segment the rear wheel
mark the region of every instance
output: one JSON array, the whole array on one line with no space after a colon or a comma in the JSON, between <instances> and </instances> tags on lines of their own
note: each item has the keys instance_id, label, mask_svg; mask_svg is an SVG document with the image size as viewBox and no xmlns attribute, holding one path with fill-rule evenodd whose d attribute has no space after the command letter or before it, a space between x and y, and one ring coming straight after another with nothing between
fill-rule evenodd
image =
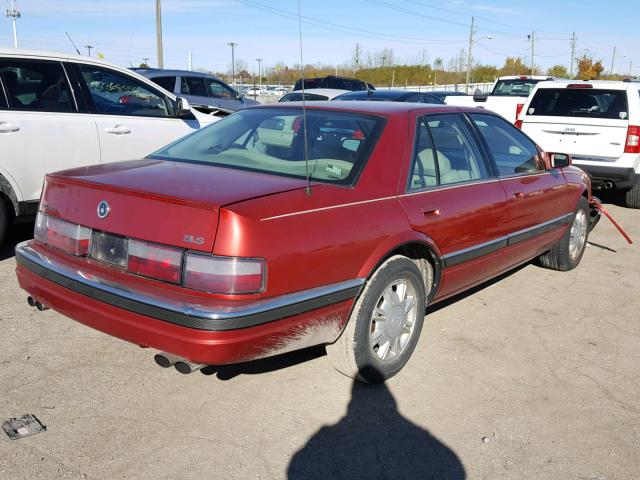
<instances>
[{"instance_id":1,"label":"rear wheel","mask_svg":"<svg viewBox=\"0 0 640 480\"><path fill-rule=\"evenodd\" d=\"M347 376L369 383L380 383L397 374L408 361L417 343L423 324L426 300L424 280L420 271L414 262L403 256L392 257L382 264L367 283L357 301L347 324L340 338L333 344L326 346L329 358L336 369Z\"/></svg>"},{"instance_id":2,"label":"rear wheel","mask_svg":"<svg viewBox=\"0 0 640 480\"><path fill-rule=\"evenodd\" d=\"M625 192L625 203L627 207L632 208L640 209L640 183L636 183L633 187Z\"/></svg>"},{"instance_id":3,"label":"rear wheel","mask_svg":"<svg viewBox=\"0 0 640 480\"><path fill-rule=\"evenodd\" d=\"M0 244L3 242L8 228L9 220L9 216L6 205L1 195L0 197Z\"/></svg>"},{"instance_id":4,"label":"rear wheel","mask_svg":"<svg viewBox=\"0 0 640 480\"><path fill-rule=\"evenodd\" d=\"M578 202L572 223L558 243L549 251L539 257L540 263L547 268L562 271L566 271L571 270L579 264L583 255L587 242L589 230L589 218L588 203L586 198L582 197Z\"/></svg>"}]
</instances>

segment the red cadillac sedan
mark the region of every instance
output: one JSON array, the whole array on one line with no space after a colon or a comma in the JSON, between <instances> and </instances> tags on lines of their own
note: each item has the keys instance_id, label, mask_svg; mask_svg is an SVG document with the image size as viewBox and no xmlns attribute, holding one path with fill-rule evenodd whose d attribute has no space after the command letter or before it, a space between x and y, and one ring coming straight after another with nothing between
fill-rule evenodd
<instances>
[{"instance_id":1,"label":"red cadillac sedan","mask_svg":"<svg viewBox=\"0 0 640 480\"><path fill-rule=\"evenodd\" d=\"M278 104L245 109L190 135L141 160L85 167L47 175L33 240L16 246L17 276L32 305L51 308L83 324L138 345L157 349L156 362L187 374L209 364L225 364L261 358L322 343L339 372L366 382L381 382L396 374L408 361L420 336L426 307L536 258L545 267L568 271L579 264L596 214L590 207L590 181L585 173L571 165L569 156L542 152L527 136L500 117L486 110L391 102Z\"/></svg>"}]
</instances>

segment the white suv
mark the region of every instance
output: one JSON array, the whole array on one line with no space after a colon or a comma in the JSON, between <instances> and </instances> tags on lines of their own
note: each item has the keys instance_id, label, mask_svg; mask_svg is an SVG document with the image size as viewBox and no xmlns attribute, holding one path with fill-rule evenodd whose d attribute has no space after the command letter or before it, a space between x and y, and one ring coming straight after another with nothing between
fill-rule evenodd
<instances>
[{"instance_id":1,"label":"white suv","mask_svg":"<svg viewBox=\"0 0 640 480\"><path fill-rule=\"evenodd\" d=\"M526 103L516 124L546 151L572 154L573 163L591 175L594 188L610 189L615 188L625 191L627 207L640 208L640 83L631 81L572 81L540 82Z\"/></svg>"},{"instance_id":2,"label":"white suv","mask_svg":"<svg viewBox=\"0 0 640 480\"><path fill-rule=\"evenodd\" d=\"M0 242L10 222L32 218L36 212L44 177L48 172L91 164L144 157L163 146L217 119L191 109L185 100L177 98L151 81L134 72L94 58L46 52L12 49L0 49Z\"/></svg>"}]
</instances>

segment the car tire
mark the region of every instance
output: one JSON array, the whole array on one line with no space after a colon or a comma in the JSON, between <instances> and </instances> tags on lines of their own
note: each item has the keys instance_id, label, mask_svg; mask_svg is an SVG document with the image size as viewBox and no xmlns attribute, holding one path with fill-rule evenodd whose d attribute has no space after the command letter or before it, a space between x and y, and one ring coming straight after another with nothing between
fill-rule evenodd
<instances>
[{"instance_id":1,"label":"car tire","mask_svg":"<svg viewBox=\"0 0 640 480\"><path fill-rule=\"evenodd\" d=\"M9 216L6 205L1 195L0 197L0 244L3 244L8 229L9 223Z\"/></svg>"},{"instance_id":2,"label":"car tire","mask_svg":"<svg viewBox=\"0 0 640 480\"><path fill-rule=\"evenodd\" d=\"M330 360L335 368L346 376L368 383L380 383L392 377L400 371L409 359L418 341L423 324L426 305L426 290L422 274L416 263L404 256L397 255L386 260L366 283L355 304L346 326L338 340L326 348Z\"/></svg>"},{"instance_id":3,"label":"car tire","mask_svg":"<svg viewBox=\"0 0 640 480\"><path fill-rule=\"evenodd\" d=\"M577 205L571 224L559 242L549 251L539 257L539 261L543 267L560 271L568 271L577 267L580 262L587 244L589 229L589 215L588 202L585 197L581 197Z\"/></svg>"},{"instance_id":4,"label":"car tire","mask_svg":"<svg viewBox=\"0 0 640 480\"><path fill-rule=\"evenodd\" d=\"M625 192L625 205L630 208L640 209L640 183L636 183L633 187Z\"/></svg>"}]
</instances>

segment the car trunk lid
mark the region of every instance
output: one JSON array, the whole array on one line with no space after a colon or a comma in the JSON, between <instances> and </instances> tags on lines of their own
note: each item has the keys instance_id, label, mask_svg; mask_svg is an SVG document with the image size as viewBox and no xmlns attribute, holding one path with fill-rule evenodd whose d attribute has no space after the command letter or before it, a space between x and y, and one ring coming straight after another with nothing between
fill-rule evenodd
<instances>
[{"instance_id":1,"label":"car trunk lid","mask_svg":"<svg viewBox=\"0 0 640 480\"><path fill-rule=\"evenodd\" d=\"M219 209L224 205L304 187L304 180L199 164L148 159L79 168L48 175L41 208L50 215L103 232L184 248L203 251L212 251L218 222ZM105 202L109 206L99 208L101 202Z\"/></svg>"}]
</instances>

